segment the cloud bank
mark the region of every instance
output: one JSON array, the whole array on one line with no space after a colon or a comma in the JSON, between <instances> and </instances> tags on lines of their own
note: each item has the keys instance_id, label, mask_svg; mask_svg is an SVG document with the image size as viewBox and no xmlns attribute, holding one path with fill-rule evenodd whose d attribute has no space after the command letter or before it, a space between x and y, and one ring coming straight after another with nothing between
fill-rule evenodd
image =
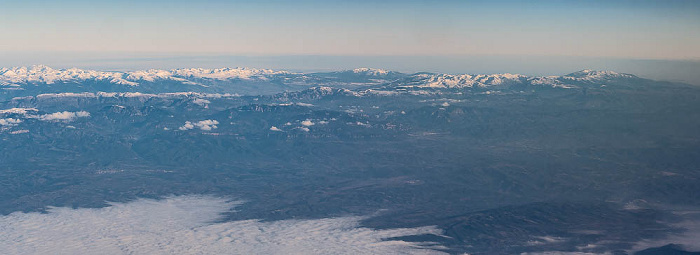
<instances>
[{"instance_id":1,"label":"cloud bank","mask_svg":"<svg viewBox=\"0 0 700 255\"><path fill-rule=\"evenodd\" d=\"M346 217L308 220L288 220L268 222L249 220L217 223L222 213L227 212L238 203L208 196L181 196L158 200L142 199L127 203L114 203L104 208L50 208L47 214L18 212L0 217L0 249L6 254L434 254L440 252L425 248L431 244L399 241L386 241L387 238L427 234L441 235L441 231L434 227L377 230L360 227L358 223L363 217Z\"/></svg>"}]
</instances>

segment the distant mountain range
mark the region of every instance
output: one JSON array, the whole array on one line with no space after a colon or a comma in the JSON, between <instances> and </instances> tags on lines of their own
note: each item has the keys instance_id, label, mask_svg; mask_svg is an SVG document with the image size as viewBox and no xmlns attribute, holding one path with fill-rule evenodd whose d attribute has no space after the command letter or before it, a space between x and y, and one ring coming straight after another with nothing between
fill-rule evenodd
<instances>
[{"instance_id":1,"label":"distant mountain range","mask_svg":"<svg viewBox=\"0 0 700 255\"><path fill-rule=\"evenodd\" d=\"M265 69L243 68L229 68L209 69L197 68L166 70L153 69L127 72L114 72L76 69L55 69L41 65L29 67L0 68L0 99L50 93L117 92L162 93L186 92L235 94L242 95L259 95L298 91L319 86L353 89L364 88L371 93L389 94L406 91L441 89L496 88L516 87L523 88L529 86L559 88L574 88L585 87L592 84L600 85L610 81L632 81L636 82L645 80L634 75L605 71L584 70L561 76L529 76L517 74L446 74L424 73L407 74L379 69L367 68L359 68L352 70L321 73L298 73Z\"/></svg>"}]
</instances>

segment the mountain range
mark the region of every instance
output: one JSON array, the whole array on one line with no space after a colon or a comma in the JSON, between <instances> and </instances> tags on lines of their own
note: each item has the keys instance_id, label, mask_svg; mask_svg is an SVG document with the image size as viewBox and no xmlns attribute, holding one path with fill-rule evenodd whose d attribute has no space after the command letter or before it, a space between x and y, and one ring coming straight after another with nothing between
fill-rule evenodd
<instances>
[{"instance_id":1,"label":"mountain range","mask_svg":"<svg viewBox=\"0 0 700 255\"><path fill-rule=\"evenodd\" d=\"M300 90L317 86L323 86L345 88L366 88L381 91L400 91L400 89L432 89L499 88L507 86L536 86L562 88L575 88L592 84L600 84L612 80L625 80L634 81L642 79L633 75L616 73L611 71L600 71L584 70L561 76L532 77L518 74L462 75L425 73L407 74L379 69L365 68L344 71L321 73L298 73L249 68L230 68L208 69L197 68L166 70L155 69L126 72L115 72L86 70L74 68L60 70L40 65L29 67L0 68L0 95L5 98L46 93L117 92L162 93L182 92L223 93L246 95L272 94Z\"/></svg>"}]
</instances>

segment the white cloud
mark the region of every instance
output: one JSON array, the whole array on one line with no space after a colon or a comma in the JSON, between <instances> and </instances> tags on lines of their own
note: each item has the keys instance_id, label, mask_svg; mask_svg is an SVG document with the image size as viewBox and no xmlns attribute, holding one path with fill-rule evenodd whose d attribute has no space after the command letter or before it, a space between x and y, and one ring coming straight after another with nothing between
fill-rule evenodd
<instances>
[{"instance_id":1,"label":"white cloud","mask_svg":"<svg viewBox=\"0 0 700 255\"><path fill-rule=\"evenodd\" d=\"M563 242L567 240L561 237L551 236L536 236L532 238L534 239L529 241L528 240L527 244L532 246L539 245L555 243Z\"/></svg>"},{"instance_id":2,"label":"white cloud","mask_svg":"<svg viewBox=\"0 0 700 255\"><path fill-rule=\"evenodd\" d=\"M273 126L268 130L273 131L282 131L282 130L274 126Z\"/></svg>"},{"instance_id":3,"label":"white cloud","mask_svg":"<svg viewBox=\"0 0 700 255\"><path fill-rule=\"evenodd\" d=\"M11 118L3 118L5 119L0 119L0 126L15 126L20 123L22 122L22 120Z\"/></svg>"},{"instance_id":4,"label":"white cloud","mask_svg":"<svg viewBox=\"0 0 700 255\"><path fill-rule=\"evenodd\" d=\"M309 107L313 107L315 105L311 104L298 102L298 103L295 104L299 106Z\"/></svg>"},{"instance_id":5,"label":"white cloud","mask_svg":"<svg viewBox=\"0 0 700 255\"><path fill-rule=\"evenodd\" d=\"M210 101L205 99L197 98L198 99L194 99L192 102L198 105L202 106L206 108L211 102Z\"/></svg>"},{"instance_id":6,"label":"white cloud","mask_svg":"<svg viewBox=\"0 0 700 255\"><path fill-rule=\"evenodd\" d=\"M34 114L32 113L39 111L35 108L11 108L13 109L0 110L0 114L17 114L22 115L26 118L38 119L44 121L65 121L67 122L72 121L78 118L89 117L91 113L84 111L72 112L66 111L40 115ZM22 121L18 119L7 118L5 119L0 119L0 125L16 125Z\"/></svg>"},{"instance_id":7,"label":"white cloud","mask_svg":"<svg viewBox=\"0 0 700 255\"><path fill-rule=\"evenodd\" d=\"M210 130L218 128L217 126L219 123L218 121L214 120L204 120L196 123L195 122L195 126L196 126L203 130Z\"/></svg>"},{"instance_id":8,"label":"white cloud","mask_svg":"<svg viewBox=\"0 0 700 255\"><path fill-rule=\"evenodd\" d=\"M302 120L301 125L305 126L309 127L307 126L312 126L315 124L310 120L308 119L303 121Z\"/></svg>"},{"instance_id":9,"label":"white cloud","mask_svg":"<svg viewBox=\"0 0 700 255\"><path fill-rule=\"evenodd\" d=\"M9 133L14 135L16 134L20 134L29 133L29 130L15 130L17 131L13 131Z\"/></svg>"},{"instance_id":10,"label":"white cloud","mask_svg":"<svg viewBox=\"0 0 700 255\"><path fill-rule=\"evenodd\" d=\"M359 126L370 127L371 125L367 123L360 122L358 121L359 122L354 123Z\"/></svg>"},{"instance_id":11,"label":"white cloud","mask_svg":"<svg viewBox=\"0 0 700 255\"><path fill-rule=\"evenodd\" d=\"M220 123L216 120L203 120L195 123L188 121L186 121L184 125L180 127L179 126L179 130L190 130L196 128L207 131L218 128L218 126L216 126Z\"/></svg>"},{"instance_id":12,"label":"white cloud","mask_svg":"<svg viewBox=\"0 0 700 255\"><path fill-rule=\"evenodd\" d=\"M222 213L227 212L238 203L218 198L202 196L179 196L157 201L142 199L127 203L114 203L104 208L50 208L47 214L15 212L0 218L0 249L6 254L400 254L436 254L437 250L425 249L431 244L385 240L390 238L415 235L430 234L440 235L442 231L434 227L376 230L358 226L363 217L347 217L305 220L288 220L265 222L254 220L219 222Z\"/></svg>"},{"instance_id":13,"label":"white cloud","mask_svg":"<svg viewBox=\"0 0 700 255\"><path fill-rule=\"evenodd\" d=\"M179 130L185 131L183 130L189 130L194 128L194 126L190 121L186 121L184 125L180 127L179 126Z\"/></svg>"},{"instance_id":14,"label":"white cloud","mask_svg":"<svg viewBox=\"0 0 700 255\"><path fill-rule=\"evenodd\" d=\"M38 118L39 120L46 121L72 121L76 119L76 118L85 117L89 117L90 113L85 111L73 112L63 111L65 112L59 112L37 116L31 116L34 118Z\"/></svg>"}]
</instances>

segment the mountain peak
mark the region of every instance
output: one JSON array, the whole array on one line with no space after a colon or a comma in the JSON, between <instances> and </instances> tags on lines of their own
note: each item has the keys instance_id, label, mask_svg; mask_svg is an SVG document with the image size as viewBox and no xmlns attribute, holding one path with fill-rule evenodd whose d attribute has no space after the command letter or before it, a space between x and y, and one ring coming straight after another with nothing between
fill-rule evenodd
<instances>
[{"instance_id":1,"label":"mountain peak","mask_svg":"<svg viewBox=\"0 0 700 255\"><path fill-rule=\"evenodd\" d=\"M352 70L353 73L360 74L368 75L373 76L378 76L387 75L391 72L390 71L382 69L370 68L362 67L364 68L357 68Z\"/></svg>"},{"instance_id":2,"label":"mountain peak","mask_svg":"<svg viewBox=\"0 0 700 255\"><path fill-rule=\"evenodd\" d=\"M562 76L565 78L581 79L590 80L597 80L617 78L635 78L636 76L629 74L619 73L612 71L610 71L585 69L572 73Z\"/></svg>"},{"instance_id":3,"label":"mountain peak","mask_svg":"<svg viewBox=\"0 0 700 255\"><path fill-rule=\"evenodd\" d=\"M255 77L262 77L269 75L290 74L290 72L284 71L276 71L268 69L245 68L239 67L234 68L205 69L201 68L192 68L178 69L172 70L173 74L179 76L201 78L206 78L222 80L238 78L241 79L249 79Z\"/></svg>"}]
</instances>

